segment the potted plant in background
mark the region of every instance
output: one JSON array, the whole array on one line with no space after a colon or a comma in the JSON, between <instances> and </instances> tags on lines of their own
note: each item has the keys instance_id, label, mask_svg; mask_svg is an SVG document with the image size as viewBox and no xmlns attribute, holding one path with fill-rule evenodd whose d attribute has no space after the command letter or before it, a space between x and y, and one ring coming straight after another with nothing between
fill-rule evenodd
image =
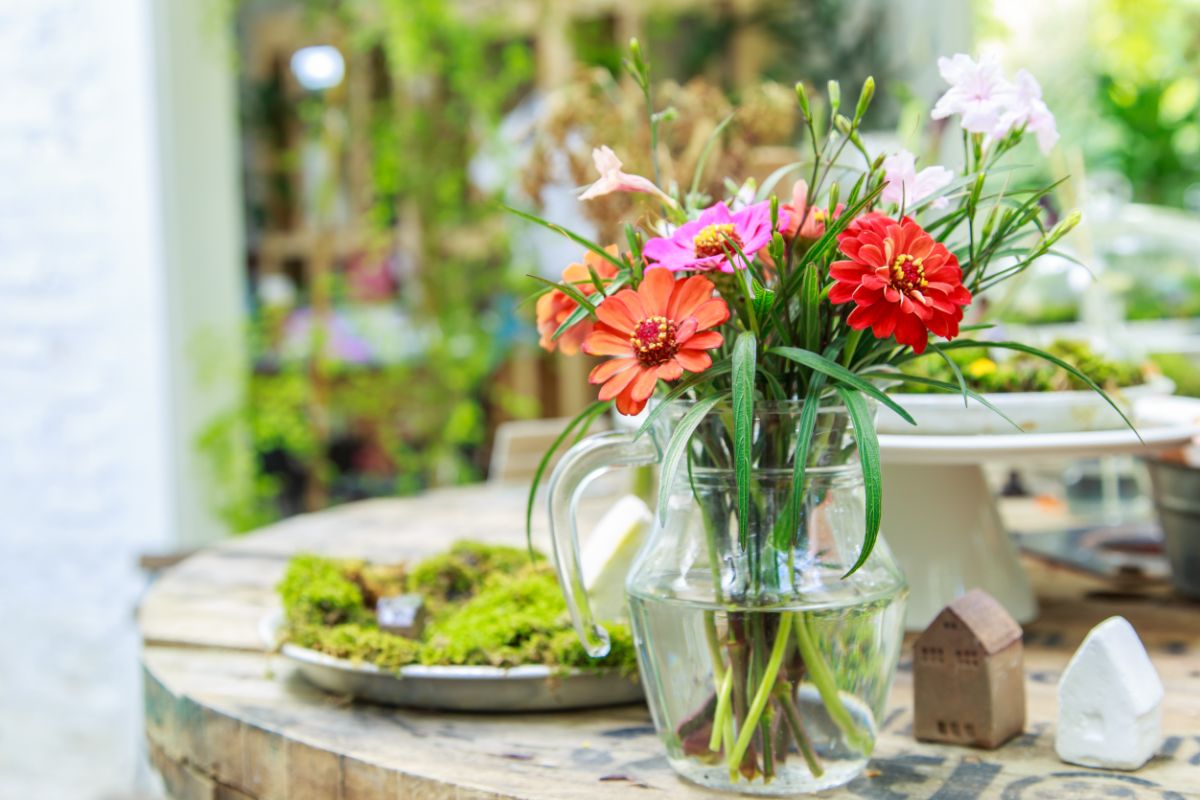
<instances>
[{"instance_id":1,"label":"potted plant in background","mask_svg":"<svg viewBox=\"0 0 1200 800\"><path fill-rule=\"evenodd\" d=\"M1019 273L1077 224L1077 215L1047 228L1042 202L1054 187L1019 188L988 179L1000 158L1030 132L1052 145L1053 121L1027 73L1011 84L995 64L961 55L939 62L951 86L933 116L960 116L966 173L957 178L943 166L917 170L911 154L871 154L858 133L875 88L868 78L853 109L843 115L837 83L829 86L828 113L817 116L801 83L795 89L812 148L811 161L780 170L762 183L730 183L730 196L719 200L664 184L657 162L658 129L669 115L655 109L647 64L634 41L627 67L646 98L656 179L625 173L617 154L602 146L594 152L600 178L582 194L586 200L614 192L637 192L649 201L637 225L626 225L623 246L596 243L536 217L515 212L570 237L586 251L537 301L543 344L604 358L589 374L600 398L570 423L559 440L580 439L556 467L549 494L556 565L577 632L593 656L607 652L607 634L593 619L583 584L573 512L579 489L598 470L621 464L660 463L657 525L632 566L626 585L646 695L670 762L683 777L706 786L749 793L791 794L845 784L863 770L872 751L901 646L905 582L879 534L882 496L874 404L912 420L883 388L906 382L982 399L961 380L949 381L902 372L899 366L928 350L936 353L979 344L960 335L988 327L962 325L965 311L980 293ZM614 405L622 415L646 413L638 431L581 438L591 421ZM1059 358L1019 343L992 341L988 347L1036 353L1099 391L1091 380ZM773 189L791 168L805 171L781 200ZM861 155L853 166L841 162L847 152ZM994 258L1017 255L997 269Z\"/></svg>"}]
</instances>

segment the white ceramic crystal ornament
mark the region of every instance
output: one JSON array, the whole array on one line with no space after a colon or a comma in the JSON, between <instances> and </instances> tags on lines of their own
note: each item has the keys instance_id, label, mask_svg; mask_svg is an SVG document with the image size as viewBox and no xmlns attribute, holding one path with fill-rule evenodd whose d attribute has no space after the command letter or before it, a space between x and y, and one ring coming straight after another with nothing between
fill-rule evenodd
<instances>
[{"instance_id":1,"label":"white ceramic crystal ornament","mask_svg":"<svg viewBox=\"0 0 1200 800\"><path fill-rule=\"evenodd\" d=\"M598 619L615 620L625 618L625 580L630 567L653 520L653 514L647 505L638 496L628 495L619 499L600 519L584 545L581 556L582 567L589 600Z\"/></svg>"},{"instance_id":2,"label":"white ceramic crystal ornament","mask_svg":"<svg viewBox=\"0 0 1200 800\"><path fill-rule=\"evenodd\" d=\"M1124 617L1110 617L1092 629L1072 658L1058 684L1058 723L1055 750L1062 761L1083 766L1133 770L1140 768L1157 751L1162 741L1162 702L1164 691L1161 681L1132 625Z\"/></svg>"}]
</instances>

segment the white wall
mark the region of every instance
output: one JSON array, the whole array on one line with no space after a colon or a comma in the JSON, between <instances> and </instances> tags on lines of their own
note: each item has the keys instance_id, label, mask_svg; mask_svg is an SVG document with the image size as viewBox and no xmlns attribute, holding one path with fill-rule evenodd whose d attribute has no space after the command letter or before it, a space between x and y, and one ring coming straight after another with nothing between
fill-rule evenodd
<instances>
[{"instance_id":1,"label":"white wall","mask_svg":"<svg viewBox=\"0 0 1200 800\"><path fill-rule=\"evenodd\" d=\"M141 715L133 612L143 583L136 556L214 534L188 481L192 431L205 409L189 386L186 343L201 327L218 329L236 315L237 237L236 161L221 162L232 150L233 111L227 61L201 59L199 46L173 42L183 24L156 25L154 10L208 7L206 0L0 0L0 604L6 633L0 659L0 798L93 798L128 795L138 773ZM162 73L164 52L191 60L184 73ZM166 75L171 103L162 106L155 72ZM188 34L194 42L214 33L197 28Z\"/></svg>"}]
</instances>

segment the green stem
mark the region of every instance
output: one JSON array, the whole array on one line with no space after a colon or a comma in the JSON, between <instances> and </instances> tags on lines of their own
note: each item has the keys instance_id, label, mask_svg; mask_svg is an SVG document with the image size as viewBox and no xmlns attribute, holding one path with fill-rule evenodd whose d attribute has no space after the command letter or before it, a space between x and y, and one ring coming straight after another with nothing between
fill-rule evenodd
<instances>
[{"instance_id":1,"label":"green stem","mask_svg":"<svg viewBox=\"0 0 1200 800\"><path fill-rule=\"evenodd\" d=\"M713 728L709 744L709 750L715 753L720 750L722 738L725 731L726 720L730 712L733 681L733 669L725 670L724 679L720 683L718 690L718 701L713 720Z\"/></svg>"},{"instance_id":2,"label":"green stem","mask_svg":"<svg viewBox=\"0 0 1200 800\"><path fill-rule=\"evenodd\" d=\"M811 774L815 777L821 777L824 771L813 750L787 686L785 685L779 688L778 696L785 720L797 744L798 749L805 760Z\"/></svg>"},{"instance_id":3,"label":"green stem","mask_svg":"<svg viewBox=\"0 0 1200 800\"><path fill-rule=\"evenodd\" d=\"M792 626L793 614L784 614L780 623L770 657L743 724L735 746L731 752L728 762L732 774L736 774L736 770L751 741L759 720L770 698L784 655Z\"/></svg>"},{"instance_id":4,"label":"green stem","mask_svg":"<svg viewBox=\"0 0 1200 800\"><path fill-rule=\"evenodd\" d=\"M830 718L845 735L850 745L861 753L866 754L870 752L872 741L857 725L842 702L831 670L817 647L814 636L808 627L806 615L802 612L796 612L795 628L797 643L811 682L815 685Z\"/></svg>"}]
</instances>

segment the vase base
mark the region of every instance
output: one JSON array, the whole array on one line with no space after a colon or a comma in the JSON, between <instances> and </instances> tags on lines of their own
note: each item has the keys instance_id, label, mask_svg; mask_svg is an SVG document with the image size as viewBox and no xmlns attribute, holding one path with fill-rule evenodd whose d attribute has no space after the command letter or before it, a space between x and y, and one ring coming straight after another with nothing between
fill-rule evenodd
<instances>
[{"instance_id":1,"label":"vase base","mask_svg":"<svg viewBox=\"0 0 1200 800\"><path fill-rule=\"evenodd\" d=\"M711 765L700 763L693 759L669 759L673 768L681 777L689 782L705 788L736 794L752 796L792 796L813 793L845 785L862 773L869 760L865 758L826 763L822 775L818 777L813 776L802 763L781 767L769 783L759 778L749 781L739 776L736 781L731 781L728 769L724 764Z\"/></svg>"}]
</instances>

